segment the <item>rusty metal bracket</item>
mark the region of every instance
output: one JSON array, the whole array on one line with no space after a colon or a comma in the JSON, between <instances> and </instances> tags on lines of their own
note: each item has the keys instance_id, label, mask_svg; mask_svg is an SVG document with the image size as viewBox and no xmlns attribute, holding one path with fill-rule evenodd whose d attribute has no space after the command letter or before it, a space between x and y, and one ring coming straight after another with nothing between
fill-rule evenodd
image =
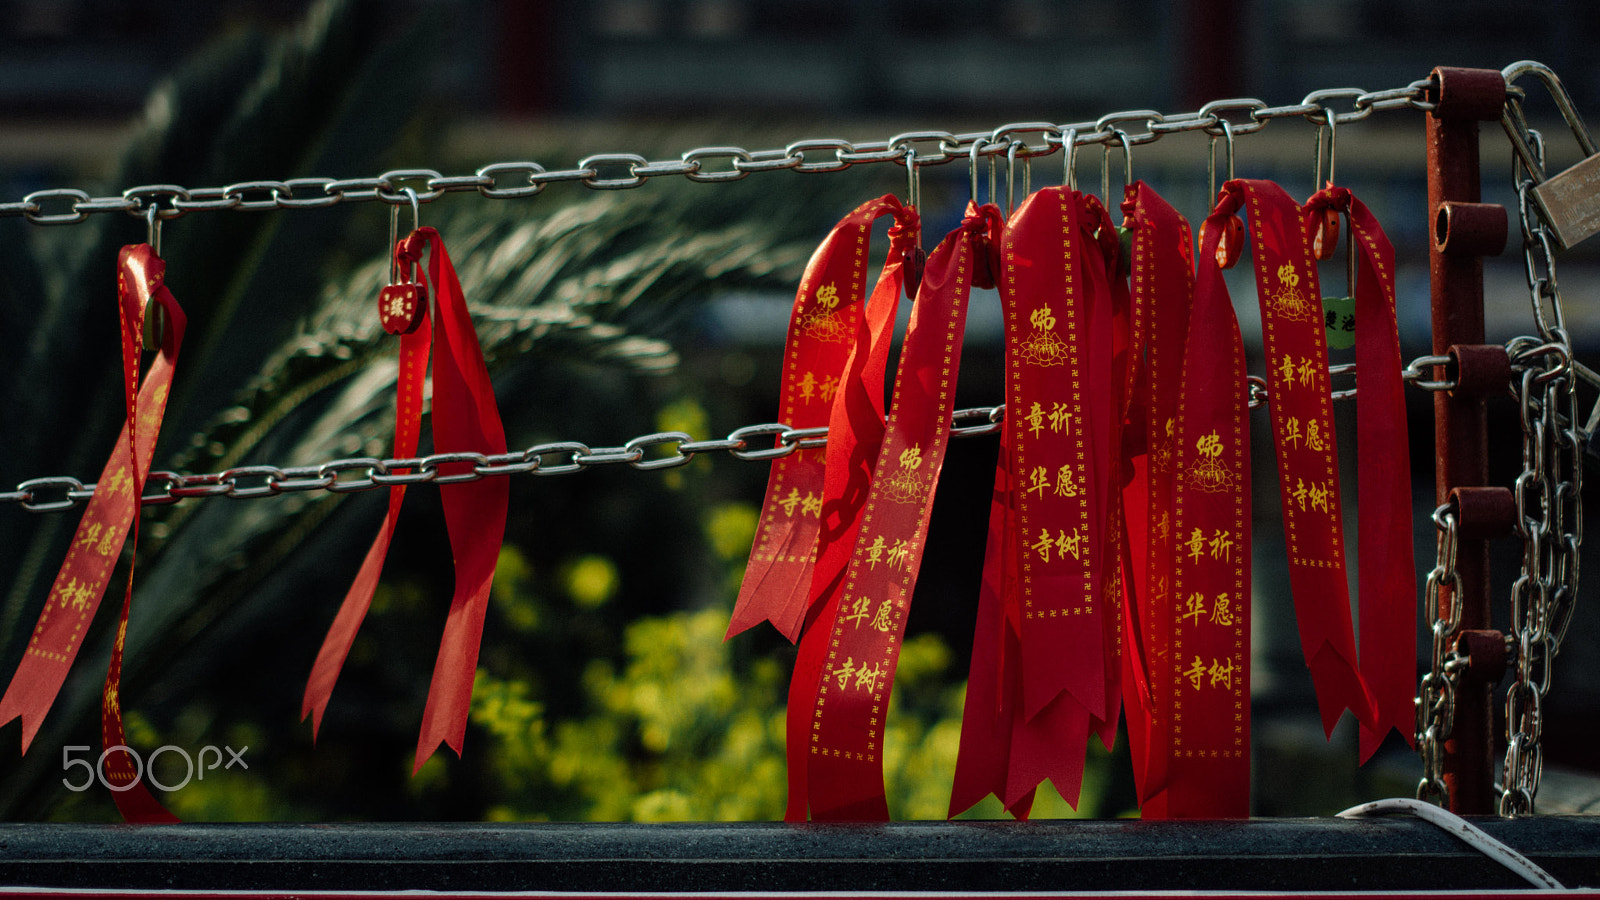
<instances>
[{"instance_id":1,"label":"rusty metal bracket","mask_svg":"<svg viewBox=\"0 0 1600 900\"><path fill-rule=\"evenodd\" d=\"M1480 345L1485 342L1482 255L1493 241L1467 240L1467 251L1445 252L1441 244L1458 230L1448 226L1473 204L1481 206L1479 122L1499 120L1506 98L1506 83L1500 71L1439 67L1432 72L1434 109L1426 118L1429 220L1436 225L1436 239L1430 248L1432 353L1443 356L1455 345ZM1449 789L1451 811L1461 814L1491 814L1494 808L1491 685L1475 681L1457 697L1453 734L1445 745L1444 776ZM1484 398L1463 392L1442 392L1434 394L1436 497L1443 504L1457 486L1478 486L1487 483L1487 424ZM1439 597L1443 610L1460 603L1462 630L1479 631L1490 629L1487 541L1463 538L1458 551L1459 593L1447 590Z\"/></svg>"}]
</instances>

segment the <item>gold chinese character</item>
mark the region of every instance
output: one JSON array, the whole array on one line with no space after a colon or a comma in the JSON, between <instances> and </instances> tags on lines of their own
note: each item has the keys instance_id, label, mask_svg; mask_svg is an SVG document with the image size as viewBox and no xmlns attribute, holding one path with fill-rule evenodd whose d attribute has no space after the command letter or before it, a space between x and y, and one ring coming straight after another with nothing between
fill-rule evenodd
<instances>
[{"instance_id":1,"label":"gold chinese character","mask_svg":"<svg viewBox=\"0 0 1600 900\"><path fill-rule=\"evenodd\" d=\"M1170 520L1170 514L1166 511L1162 511L1156 525L1156 533L1158 540L1164 543L1169 539L1171 527Z\"/></svg>"},{"instance_id":2,"label":"gold chinese character","mask_svg":"<svg viewBox=\"0 0 1600 900\"><path fill-rule=\"evenodd\" d=\"M121 545L122 536L114 529L107 529L96 546L95 551L98 555L109 556L117 552Z\"/></svg>"},{"instance_id":3,"label":"gold chinese character","mask_svg":"<svg viewBox=\"0 0 1600 900\"><path fill-rule=\"evenodd\" d=\"M834 376L830 376L821 381L818 387L818 395L824 402L831 402L838 389L839 381L838 377Z\"/></svg>"},{"instance_id":4,"label":"gold chinese character","mask_svg":"<svg viewBox=\"0 0 1600 900\"><path fill-rule=\"evenodd\" d=\"M859 630L861 621L868 617L870 608L870 600L864 596L853 599L846 615L841 620L854 624Z\"/></svg>"},{"instance_id":5,"label":"gold chinese character","mask_svg":"<svg viewBox=\"0 0 1600 900\"><path fill-rule=\"evenodd\" d=\"M1052 330L1055 326L1056 320L1048 306L1044 306L1033 311L1030 316L1030 321L1034 328L1040 330Z\"/></svg>"},{"instance_id":6,"label":"gold chinese character","mask_svg":"<svg viewBox=\"0 0 1600 900\"><path fill-rule=\"evenodd\" d=\"M853 657L848 657L846 662L843 667L835 667L832 674L839 682L839 688L842 690L846 688L851 677L855 675L857 670L853 662Z\"/></svg>"},{"instance_id":7,"label":"gold chinese character","mask_svg":"<svg viewBox=\"0 0 1600 900\"><path fill-rule=\"evenodd\" d=\"M1050 486L1048 476L1044 466L1035 466L1030 475L1027 490L1038 493L1042 496L1043 492Z\"/></svg>"},{"instance_id":8,"label":"gold chinese character","mask_svg":"<svg viewBox=\"0 0 1600 900\"><path fill-rule=\"evenodd\" d=\"M916 446L911 446L901 452L899 459L899 464L903 469L914 470L920 467L922 461L920 453L920 448Z\"/></svg>"},{"instance_id":9,"label":"gold chinese character","mask_svg":"<svg viewBox=\"0 0 1600 900\"><path fill-rule=\"evenodd\" d=\"M1277 276L1279 281L1290 287L1296 286L1299 280L1298 275L1295 271L1292 263L1285 263L1277 269Z\"/></svg>"},{"instance_id":10,"label":"gold chinese character","mask_svg":"<svg viewBox=\"0 0 1600 900\"><path fill-rule=\"evenodd\" d=\"M1226 690L1232 690L1232 679L1235 668L1231 659L1219 661L1214 659L1213 663L1206 672L1210 677L1209 687L1216 687L1220 684Z\"/></svg>"},{"instance_id":11,"label":"gold chinese character","mask_svg":"<svg viewBox=\"0 0 1600 900\"><path fill-rule=\"evenodd\" d=\"M820 494L808 492L801 501L801 508L802 514L811 515L820 515L822 504L822 498Z\"/></svg>"},{"instance_id":12,"label":"gold chinese character","mask_svg":"<svg viewBox=\"0 0 1600 900\"><path fill-rule=\"evenodd\" d=\"M68 584L57 592L61 608L64 609L68 606L77 588L77 578L72 578Z\"/></svg>"},{"instance_id":13,"label":"gold chinese character","mask_svg":"<svg viewBox=\"0 0 1600 900\"><path fill-rule=\"evenodd\" d=\"M1231 598L1226 594L1218 594L1214 602L1209 621L1213 624L1231 627L1234 623L1231 607Z\"/></svg>"},{"instance_id":14,"label":"gold chinese character","mask_svg":"<svg viewBox=\"0 0 1600 900\"><path fill-rule=\"evenodd\" d=\"M867 560L870 566L875 567L876 564L882 560L886 545L881 535L875 537L873 542L867 549Z\"/></svg>"},{"instance_id":15,"label":"gold chinese character","mask_svg":"<svg viewBox=\"0 0 1600 900\"><path fill-rule=\"evenodd\" d=\"M1200 680L1206 672L1206 668L1201 659L1196 655L1191 665L1182 675L1190 679L1192 687L1197 690L1200 688Z\"/></svg>"},{"instance_id":16,"label":"gold chinese character","mask_svg":"<svg viewBox=\"0 0 1600 900\"><path fill-rule=\"evenodd\" d=\"M1215 431L1210 434L1200 437L1196 442L1196 449L1199 454L1210 459L1214 459L1221 455L1223 448L1219 435Z\"/></svg>"},{"instance_id":17,"label":"gold chinese character","mask_svg":"<svg viewBox=\"0 0 1600 900\"><path fill-rule=\"evenodd\" d=\"M91 523L80 538L75 542L75 547L83 549L91 549L100 538L101 531L103 527L101 523Z\"/></svg>"},{"instance_id":18,"label":"gold chinese character","mask_svg":"<svg viewBox=\"0 0 1600 900\"><path fill-rule=\"evenodd\" d=\"M1311 386L1314 382L1316 373L1316 369L1313 359L1302 357L1297 368L1297 375L1301 386Z\"/></svg>"},{"instance_id":19,"label":"gold chinese character","mask_svg":"<svg viewBox=\"0 0 1600 900\"><path fill-rule=\"evenodd\" d=\"M875 692L877 688L877 680L882 673L880 664L876 664L869 670L864 664L856 670L854 688L858 690L864 688L869 693Z\"/></svg>"},{"instance_id":20,"label":"gold chinese character","mask_svg":"<svg viewBox=\"0 0 1600 900\"><path fill-rule=\"evenodd\" d=\"M1055 496L1074 497L1078 495L1077 486L1072 476L1072 470L1070 464L1064 464L1057 472L1054 490Z\"/></svg>"},{"instance_id":21,"label":"gold chinese character","mask_svg":"<svg viewBox=\"0 0 1600 900\"><path fill-rule=\"evenodd\" d=\"M1028 412L1024 417L1035 438L1038 437L1044 423L1045 415L1041 406L1038 402L1033 402Z\"/></svg>"},{"instance_id":22,"label":"gold chinese character","mask_svg":"<svg viewBox=\"0 0 1600 900\"><path fill-rule=\"evenodd\" d=\"M124 485L129 483L127 470L118 468L112 475L106 487L109 493L115 494L121 492Z\"/></svg>"},{"instance_id":23,"label":"gold chinese character","mask_svg":"<svg viewBox=\"0 0 1600 900\"><path fill-rule=\"evenodd\" d=\"M1304 439L1300 432L1300 424L1298 418L1290 417L1285 424L1283 442L1286 445L1292 445L1298 447L1300 442Z\"/></svg>"},{"instance_id":24,"label":"gold chinese character","mask_svg":"<svg viewBox=\"0 0 1600 900\"><path fill-rule=\"evenodd\" d=\"M1209 556L1213 559L1221 559L1231 563L1231 551L1233 544L1230 534L1218 528L1208 543Z\"/></svg>"},{"instance_id":25,"label":"gold chinese character","mask_svg":"<svg viewBox=\"0 0 1600 900\"><path fill-rule=\"evenodd\" d=\"M891 617L894 605L889 597L885 597L878 607L870 625L877 630L886 633L890 631L892 626Z\"/></svg>"},{"instance_id":26,"label":"gold chinese character","mask_svg":"<svg viewBox=\"0 0 1600 900\"><path fill-rule=\"evenodd\" d=\"M1054 542L1049 533L1048 529L1041 529L1038 538L1030 548L1039 554L1041 561L1048 562L1050 558L1050 551L1054 546Z\"/></svg>"},{"instance_id":27,"label":"gold chinese character","mask_svg":"<svg viewBox=\"0 0 1600 900\"><path fill-rule=\"evenodd\" d=\"M798 386L800 390L800 395L803 400L809 400L814 396L816 381L812 372L807 371L804 375Z\"/></svg>"},{"instance_id":28,"label":"gold chinese character","mask_svg":"<svg viewBox=\"0 0 1600 900\"><path fill-rule=\"evenodd\" d=\"M1308 492L1303 479L1297 479L1297 484L1295 488L1291 493L1291 499L1296 502L1301 510L1305 511Z\"/></svg>"},{"instance_id":29,"label":"gold chinese character","mask_svg":"<svg viewBox=\"0 0 1600 900\"><path fill-rule=\"evenodd\" d=\"M1295 379L1295 366L1293 361L1290 357L1284 356L1279 366L1279 376L1285 385L1292 385Z\"/></svg>"},{"instance_id":30,"label":"gold chinese character","mask_svg":"<svg viewBox=\"0 0 1600 900\"><path fill-rule=\"evenodd\" d=\"M1193 592L1185 603L1185 610L1183 614L1183 618L1190 618L1193 624L1198 624L1198 619L1205 614L1205 608L1204 597L1198 592Z\"/></svg>"},{"instance_id":31,"label":"gold chinese character","mask_svg":"<svg viewBox=\"0 0 1600 900\"><path fill-rule=\"evenodd\" d=\"M1306 445L1308 449L1319 452L1324 450L1324 442L1320 430L1320 423L1314 419L1308 422L1308 428L1306 438Z\"/></svg>"},{"instance_id":32,"label":"gold chinese character","mask_svg":"<svg viewBox=\"0 0 1600 900\"><path fill-rule=\"evenodd\" d=\"M802 500L797 488L792 488L788 495L777 501L784 509L785 515L793 515L796 506L800 504Z\"/></svg>"},{"instance_id":33,"label":"gold chinese character","mask_svg":"<svg viewBox=\"0 0 1600 900\"><path fill-rule=\"evenodd\" d=\"M1316 483L1310 489L1310 501L1311 507L1324 513L1329 513L1329 501L1332 491L1320 483Z\"/></svg>"},{"instance_id":34,"label":"gold chinese character","mask_svg":"<svg viewBox=\"0 0 1600 900\"><path fill-rule=\"evenodd\" d=\"M1067 429L1070 423L1070 417L1065 403L1056 402L1048 414L1049 423L1052 431L1058 433Z\"/></svg>"},{"instance_id":35,"label":"gold chinese character","mask_svg":"<svg viewBox=\"0 0 1600 900\"><path fill-rule=\"evenodd\" d=\"M1196 527L1185 544L1189 549L1189 554L1194 562L1197 562L1204 551L1206 541L1203 532L1200 528Z\"/></svg>"},{"instance_id":36,"label":"gold chinese character","mask_svg":"<svg viewBox=\"0 0 1600 900\"><path fill-rule=\"evenodd\" d=\"M1064 558L1069 552L1075 560L1081 560L1081 544L1085 537L1081 527L1070 536L1062 530L1058 535L1055 544L1059 558Z\"/></svg>"},{"instance_id":37,"label":"gold chinese character","mask_svg":"<svg viewBox=\"0 0 1600 900\"><path fill-rule=\"evenodd\" d=\"M831 283L820 288L817 293L817 303L830 311L838 305L837 288Z\"/></svg>"},{"instance_id":38,"label":"gold chinese character","mask_svg":"<svg viewBox=\"0 0 1600 900\"><path fill-rule=\"evenodd\" d=\"M903 569L906 563L910 548L906 539L897 540L890 549L888 555L888 563L891 567Z\"/></svg>"}]
</instances>

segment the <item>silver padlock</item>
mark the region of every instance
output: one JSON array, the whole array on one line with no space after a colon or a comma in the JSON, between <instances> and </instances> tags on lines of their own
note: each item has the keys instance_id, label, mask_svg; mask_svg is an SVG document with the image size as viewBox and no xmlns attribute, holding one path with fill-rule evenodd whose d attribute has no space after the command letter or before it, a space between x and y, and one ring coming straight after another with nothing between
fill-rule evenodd
<instances>
[{"instance_id":1,"label":"silver padlock","mask_svg":"<svg viewBox=\"0 0 1600 900\"><path fill-rule=\"evenodd\" d=\"M1520 161L1537 183L1531 193L1542 217L1550 229L1560 249L1565 250L1600 232L1600 153L1564 87L1553 71L1538 62L1522 61L1507 67L1503 72L1508 88L1522 75L1533 75L1546 86L1586 158L1569 169L1550 177L1546 177L1540 157L1529 140L1518 108L1514 113L1514 104L1508 103L1501 117L1502 124Z\"/></svg>"}]
</instances>

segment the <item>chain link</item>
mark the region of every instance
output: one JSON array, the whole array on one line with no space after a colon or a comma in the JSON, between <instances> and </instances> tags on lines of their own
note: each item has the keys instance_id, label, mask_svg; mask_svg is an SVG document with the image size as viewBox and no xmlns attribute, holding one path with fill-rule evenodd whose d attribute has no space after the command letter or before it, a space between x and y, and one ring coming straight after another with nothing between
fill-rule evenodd
<instances>
[{"instance_id":1,"label":"chain link","mask_svg":"<svg viewBox=\"0 0 1600 900\"><path fill-rule=\"evenodd\" d=\"M1582 464L1587 442L1587 425L1579 418L1577 392L1579 374L1566 326L1555 266L1555 238L1531 196L1537 177L1524 160L1514 167L1528 289L1538 335L1515 338L1507 346L1515 376L1511 392L1517 400L1523 437L1522 470L1514 484L1518 529L1523 545L1521 571L1511 587L1510 612L1515 664L1513 680L1506 695L1506 753L1500 785L1499 812L1502 816L1532 815L1542 771L1542 701L1549 689L1553 662L1572 619L1577 593L1579 550L1582 538ZM1517 95L1510 95L1506 119L1532 151L1536 166L1543 168L1543 146L1538 133L1526 127Z\"/></svg>"},{"instance_id":2,"label":"chain link","mask_svg":"<svg viewBox=\"0 0 1600 900\"><path fill-rule=\"evenodd\" d=\"M638 436L616 447L596 447L572 441L549 442L502 454L460 452L396 459L365 457L338 459L318 465L287 467L260 465L235 467L219 473L189 474L160 470L150 472L141 501L143 505L166 505L190 498L221 497L248 499L311 491L346 493L399 485L465 483L489 477L525 474L564 475L613 464L646 471L682 466L701 453L724 452L739 460L768 461L826 445L828 427L794 428L782 423L765 423L741 427L723 439L696 440L684 432L659 432ZM71 477L59 476L26 480L9 492L0 492L0 504L13 503L30 512L51 512L76 508L95 494L96 486ZM955 410L952 417L951 436L970 437L997 433L1004 419L1004 405Z\"/></svg>"},{"instance_id":3,"label":"chain link","mask_svg":"<svg viewBox=\"0 0 1600 900\"><path fill-rule=\"evenodd\" d=\"M821 447L826 443L827 427L797 429L781 422L742 426L723 439L697 440L682 432L661 432L636 437L619 446L597 448L581 442L564 441L539 444L522 451L492 455L461 453L402 459L348 458L311 466L281 467L266 465L237 467L220 473L186 474L163 470L150 472L143 504L164 505L183 499L221 496L242 499L321 490L337 493L361 491L387 486L428 483L449 484L515 474L561 475L619 463L644 471L682 466L699 453L724 452L741 461L761 461L781 458L799 450ZM94 495L95 486L65 475L26 480L8 492L0 492L0 508L9 503L31 512L53 512L75 508ZM965 438L997 433L1005 413L1003 405L955 410L950 435ZM1444 357L1420 357L1405 368L1404 379L1428 390L1449 389L1449 383L1423 381L1423 367L1444 364ZM1245 386L1251 410L1271 403L1266 378L1250 375ZM1356 365L1349 363L1329 366L1330 377L1355 376ZM1355 387L1331 391L1332 400L1354 399ZM1552 354L1551 348L1541 345L1523 353ZM763 438L773 439L773 446L760 446Z\"/></svg>"},{"instance_id":4,"label":"chain link","mask_svg":"<svg viewBox=\"0 0 1600 900\"><path fill-rule=\"evenodd\" d=\"M1436 564L1427 577L1424 599L1424 615L1431 628L1430 668L1420 681L1415 703L1415 728L1416 744L1423 763L1423 776L1416 790L1416 798L1449 808L1449 791L1444 779L1444 744L1452 734L1457 692L1466 659L1457 652L1462 606L1459 600L1460 577L1456 569L1458 543L1458 512L1453 502L1439 506L1431 517L1439 531ZM1442 596L1450 598L1448 615L1442 611Z\"/></svg>"},{"instance_id":5,"label":"chain link","mask_svg":"<svg viewBox=\"0 0 1600 900\"><path fill-rule=\"evenodd\" d=\"M587 156L572 169L548 170L537 162L497 162L468 175L447 176L432 169L391 170L373 178L345 179L306 177L277 181L240 182L222 187L192 188L169 184L132 187L115 196L95 197L80 189L59 188L36 191L15 202L0 202L0 218L20 216L37 225L76 224L97 213L118 212L141 216L153 204L162 221L200 211L320 208L347 202L410 203L405 189L414 189L418 203L429 203L448 193L474 191L488 199L513 199L535 196L552 182L572 182L593 190L633 189L656 177L681 176L697 182L734 182L756 172L787 170L806 173L836 172L861 164L886 162L923 167L942 164L973 155L994 158L1031 136L1017 155L1027 158L1058 153L1069 140L1075 146L1149 143L1169 134L1195 130L1221 136L1225 124L1235 136L1261 131L1272 119L1296 117L1322 124L1331 115L1340 124L1368 117L1373 111L1402 109L1431 110L1429 79L1398 88L1370 93L1354 87L1316 91L1297 104L1275 107L1253 98L1216 100L1194 112L1167 114L1147 109L1112 112L1096 120L1064 125L1038 122L1010 123L986 132L959 134L942 131L907 132L885 141L854 142L836 138L808 138L792 142L782 149L752 151L734 146L697 147L674 159L652 161L636 153L606 153ZM1337 111L1324 100L1346 108Z\"/></svg>"}]
</instances>

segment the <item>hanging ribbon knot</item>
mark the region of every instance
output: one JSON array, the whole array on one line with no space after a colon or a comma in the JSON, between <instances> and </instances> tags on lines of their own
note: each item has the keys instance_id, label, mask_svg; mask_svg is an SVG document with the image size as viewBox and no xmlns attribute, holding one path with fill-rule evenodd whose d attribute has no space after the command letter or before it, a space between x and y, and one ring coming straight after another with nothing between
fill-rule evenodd
<instances>
[{"instance_id":1,"label":"hanging ribbon knot","mask_svg":"<svg viewBox=\"0 0 1600 900\"><path fill-rule=\"evenodd\" d=\"M140 500L150 468L187 322L183 312L164 283L165 264L148 244L124 247L118 257L118 302L126 417L115 446L102 471L18 669L0 702L0 724L20 716L23 721L23 752L27 750L54 701L80 648L126 541L136 559ZM118 809L129 822L177 822L145 788L135 756L126 746L121 713L120 682L133 589L134 564L130 561L124 598L102 695L101 720L103 777L111 786ZM146 312L155 308L165 316L157 355L141 383L138 375Z\"/></svg>"},{"instance_id":2,"label":"hanging ribbon knot","mask_svg":"<svg viewBox=\"0 0 1600 900\"><path fill-rule=\"evenodd\" d=\"M1414 745L1414 701L1417 586L1412 542L1395 537L1410 534L1412 517L1408 435L1397 324L1393 248L1369 209L1346 188L1331 186L1311 197L1304 210L1306 229L1325 236L1328 221L1347 214L1350 224L1348 238L1360 257L1353 290L1355 303L1355 356L1361 384L1356 406L1358 453L1358 583L1360 611L1360 671L1375 706L1371 717L1361 721L1360 756L1363 762L1370 758L1392 727ZM1331 241L1322 248L1332 253Z\"/></svg>"},{"instance_id":3,"label":"hanging ribbon knot","mask_svg":"<svg viewBox=\"0 0 1600 900\"><path fill-rule=\"evenodd\" d=\"M850 540L831 543L823 558L844 563L840 573L812 595L823 605L802 641L790 692L787 733L790 792L787 820L880 821L888 819L882 768L886 716L903 635L924 548L935 489L949 437L967 306L980 236L993 236L1002 221L997 208L969 206L961 226L947 236L929 257L897 368L893 396L875 465L866 470L869 481L864 507ZM830 427L828 481L835 481L833 436L849 417L836 415Z\"/></svg>"},{"instance_id":4,"label":"hanging ribbon knot","mask_svg":"<svg viewBox=\"0 0 1600 900\"><path fill-rule=\"evenodd\" d=\"M505 526L510 486L501 478L439 486L455 570L455 586L426 702L414 766L417 771L442 742L461 754L487 602ZM395 258L414 268L430 250L428 274L437 301L439 338L433 378L434 451L438 453L472 452L496 455L507 451L503 428L474 326L457 275L436 229L418 228L396 245ZM405 485L393 485L385 521L370 548L319 651L303 699L302 718L310 717L315 737L336 680L376 589L405 493ZM424 303L417 329L401 338L394 451L399 459L416 456L425 384L434 326ZM470 470L471 462L441 464L442 476Z\"/></svg>"},{"instance_id":5,"label":"hanging ribbon knot","mask_svg":"<svg viewBox=\"0 0 1600 900\"><path fill-rule=\"evenodd\" d=\"M889 194L859 206L836 225L813 254L800 281L786 338L779 392L781 421L796 429L829 427L827 449L800 449L774 461L746 571L727 633L728 637L768 620L793 643L815 617L842 573L881 440L884 414L883 387L898 300L911 277L920 233L920 216ZM883 215L892 215L889 252L869 302L866 296L866 265L873 222Z\"/></svg>"}]
</instances>

